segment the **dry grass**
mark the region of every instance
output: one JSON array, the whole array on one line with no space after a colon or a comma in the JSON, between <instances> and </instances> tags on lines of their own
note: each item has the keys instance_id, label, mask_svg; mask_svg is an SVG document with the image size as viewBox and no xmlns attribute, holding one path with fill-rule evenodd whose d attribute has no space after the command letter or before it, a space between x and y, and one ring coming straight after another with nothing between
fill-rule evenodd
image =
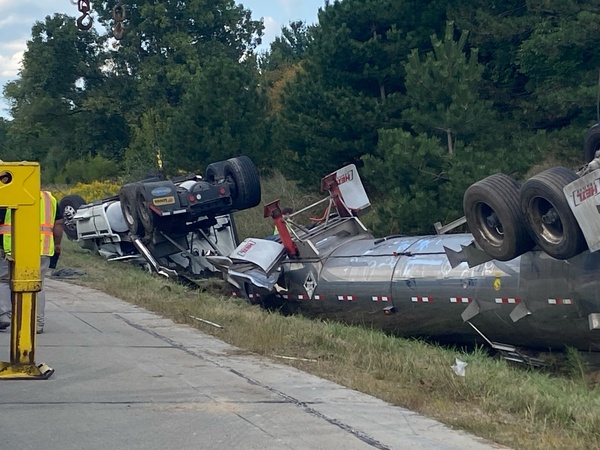
<instances>
[{"instance_id":1,"label":"dry grass","mask_svg":"<svg viewBox=\"0 0 600 450\"><path fill-rule=\"evenodd\" d=\"M277 360L325 378L437 419L447 424L512 447L526 450L549 449L585 449L600 448L600 394L598 389L588 387L580 374L570 379L516 368L501 360L491 358L482 350L467 354L412 340L395 338L374 330L292 316L287 317L251 306L240 300L218 294L219 290L199 291L151 275L125 263L111 263L91 255L68 241L59 267L76 267L85 269L87 275L76 282L105 292L144 307L179 322L188 324L248 351L268 356L281 355L307 359L312 361ZM469 363L466 378L456 376L450 368L456 356ZM216 328L188 317L195 316L220 324L224 328ZM582 369L578 362L576 372Z\"/></svg>"},{"instance_id":2,"label":"dry grass","mask_svg":"<svg viewBox=\"0 0 600 450\"><path fill-rule=\"evenodd\" d=\"M297 211L319 200L324 197L313 194L309 194L305 192L296 185L287 180L281 173L276 171L268 178L268 182L263 180L261 184L262 192L262 206L234 213L234 217L240 240L240 241L247 237L262 237L273 233L273 220L263 218L263 206L275 200L280 200L280 207L291 207ZM307 218L299 218L302 223L308 223Z\"/></svg>"}]
</instances>

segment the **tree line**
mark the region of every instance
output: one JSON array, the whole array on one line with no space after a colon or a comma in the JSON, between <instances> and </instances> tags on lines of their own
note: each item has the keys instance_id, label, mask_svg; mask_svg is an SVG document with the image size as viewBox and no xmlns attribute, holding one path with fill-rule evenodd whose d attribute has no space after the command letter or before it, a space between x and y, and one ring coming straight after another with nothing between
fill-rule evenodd
<instances>
[{"instance_id":1,"label":"tree line","mask_svg":"<svg viewBox=\"0 0 600 450\"><path fill-rule=\"evenodd\" d=\"M275 168L309 188L317 188L320 177L347 163L357 163L376 208L375 232L383 234L431 231L432 222L454 220L462 214L462 194L470 184L494 172L504 172L520 180L545 161L572 166L580 163L583 132L597 120L598 75L600 56L595 39L600 28L600 0L339 0L324 2L314 26L295 21L284 27L267 52L257 54L264 26L248 9L232 0L140 1L128 5L123 40L115 41L111 36L113 2L93 1L92 5L105 32L77 30L74 18L59 13L34 24L17 80L3 86L11 120L0 120L0 158L6 160L32 160L41 162L44 182L69 183L104 178L136 179L156 170L157 152L167 173L200 172L210 163L243 154L250 156L265 176Z\"/></svg>"}]
</instances>

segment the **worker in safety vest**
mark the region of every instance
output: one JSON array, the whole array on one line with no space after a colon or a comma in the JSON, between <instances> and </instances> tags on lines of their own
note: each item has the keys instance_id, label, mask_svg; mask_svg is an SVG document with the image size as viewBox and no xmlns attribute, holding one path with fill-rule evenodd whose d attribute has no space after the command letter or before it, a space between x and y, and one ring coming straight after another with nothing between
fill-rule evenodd
<instances>
[{"instance_id":1,"label":"worker in safety vest","mask_svg":"<svg viewBox=\"0 0 600 450\"><path fill-rule=\"evenodd\" d=\"M50 265L50 259L56 253L60 253L63 233L63 221L62 212L58 207L56 198L49 191L41 191L40 196L40 278L42 282L42 290L38 293L37 314L37 325L36 329L38 334L43 333L45 320L45 302L44 279ZM7 259L11 254L11 210L0 208L0 233L2 237L0 244L2 246L0 262L0 330L7 328L10 324L10 319L12 310L10 284L9 264Z\"/></svg>"}]
</instances>

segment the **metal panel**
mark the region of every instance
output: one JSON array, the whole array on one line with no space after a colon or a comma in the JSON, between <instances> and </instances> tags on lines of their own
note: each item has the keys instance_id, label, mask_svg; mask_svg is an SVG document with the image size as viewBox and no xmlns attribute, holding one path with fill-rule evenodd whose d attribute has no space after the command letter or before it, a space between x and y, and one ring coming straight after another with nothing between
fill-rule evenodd
<instances>
[{"instance_id":1,"label":"metal panel","mask_svg":"<svg viewBox=\"0 0 600 450\"><path fill-rule=\"evenodd\" d=\"M600 249L600 169L592 172L572 182L563 188L563 191L584 235L590 251L596 251Z\"/></svg>"}]
</instances>

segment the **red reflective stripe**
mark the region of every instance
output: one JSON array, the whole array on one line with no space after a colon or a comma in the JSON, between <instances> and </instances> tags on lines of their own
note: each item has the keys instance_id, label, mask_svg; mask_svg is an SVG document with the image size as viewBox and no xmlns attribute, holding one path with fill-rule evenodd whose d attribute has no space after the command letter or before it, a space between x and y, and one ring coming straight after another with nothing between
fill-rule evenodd
<instances>
[{"instance_id":1,"label":"red reflective stripe","mask_svg":"<svg viewBox=\"0 0 600 450\"><path fill-rule=\"evenodd\" d=\"M11 232L11 225L9 224L3 224L1 225L0 226L0 234L10 234Z\"/></svg>"}]
</instances>

